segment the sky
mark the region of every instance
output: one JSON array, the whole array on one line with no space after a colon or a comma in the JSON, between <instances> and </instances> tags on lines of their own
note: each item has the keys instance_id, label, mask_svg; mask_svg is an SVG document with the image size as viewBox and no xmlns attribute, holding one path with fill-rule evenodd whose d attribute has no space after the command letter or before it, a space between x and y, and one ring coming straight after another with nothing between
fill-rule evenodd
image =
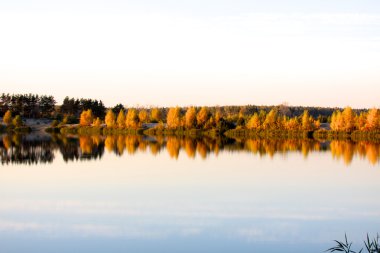
<instances>
[{"instance_id":1,"label":"sky","mask_svg":"<svg viewBox=\"0 0 380 253\"><path fill-rule=\"evenodd\" d=\"M65 96L102 99L108 107L122 102L126 106L224 105L274 105L286 102L290 105L325 106L380 107L380 2L376 0L317 0L313 1L297 0L233 0L195 0L189 1L167 0L124 1L118 0L68 0L64 1L44 0L0 0L0 92L11 93L32 93L54 95L60 104Z\"/></svg>"}]
</instances>

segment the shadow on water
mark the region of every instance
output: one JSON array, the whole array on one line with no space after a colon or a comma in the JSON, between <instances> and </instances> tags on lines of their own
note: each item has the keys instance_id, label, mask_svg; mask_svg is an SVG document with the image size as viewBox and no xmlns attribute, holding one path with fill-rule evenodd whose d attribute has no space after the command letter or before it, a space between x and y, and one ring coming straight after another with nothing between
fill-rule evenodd
<instances>
[{"instance_id":1,"label":"shadow on water","mask_svg":"<svg viewBox=\"0 0 380 253\"><path fill-rule=\"evenodd\" d=\"M178 137L171 136L167 137L162 137L123 135L114 135L106 136L98 135L70 136L58 135L46 136L42 138L31 135L2 135L0 142L0 158L2 164L27 164L52 163L57 153L60 153L65 162L99 159L103 157L105 150L119 156L126 155L133 155L139 152L148 153L156 155L164 151L167 152L172 159L179 159L182 152L188 157L194 159L198 158L205 159L211 154L216 156L221 152L243 152L262 157L266 156L272 157L278 154L285 155L292 152L302 154L306 159L311 152L330 152L333 158L339 160L343 160L346 165L350 165L356 157L368 160L371 164L375 165L380 162L380 143L370 142L334 141L322 142L310 139L289 139L285 140L257 139L202 138Z\"/></svg>"}]
</instances>

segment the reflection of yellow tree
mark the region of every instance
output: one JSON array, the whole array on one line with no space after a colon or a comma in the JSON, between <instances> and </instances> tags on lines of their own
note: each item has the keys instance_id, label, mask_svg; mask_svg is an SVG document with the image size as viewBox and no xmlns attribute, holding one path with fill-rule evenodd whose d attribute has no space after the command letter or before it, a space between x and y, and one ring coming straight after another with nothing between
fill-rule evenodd
<instances>
[{"instance_id":1,"label":"reflection of yellow tree","mask_svg":"<svg viewBox=\"0 0 380 253\"><path fill-rule=\"evenodd\" d=\"M348 165L352 162L355 151L355 144L349 141L332 141L330 145L331 152L333 157L338 159L343 158L344 162Z\"/></svg>"},{"instance_id":2,"label":"reflection of yellow tree","mask_svg":"<svg viewBox=\"0 0 380 253\"><path fill-rule=\"evenodd\" d=\"M366 147L366 152L367 158L370 163L374 165L378 163L379 161L379 157L380 153L379 146L380 145L372 143L368 143L364 146Z\"/></svg>"},{"instance_id":3,"label":"reflection of yellow tree","mask_svg":"<svg viewBox=\"0 0 380 253\"><path fill-rule=\"evenodd\" d=\"M93 142L91 136L80 136L79 138L80 148L82 153L85 154L91 154L92 152Z\"/></svg>"},{"instance_id":4,"label":"reflection of yellow tree","mask_svg":"<svg viewBox=\"0 0 380 253\"><path fill-rule=\"evenodd\" d=\"M188 157L193 158L195 158L196 151L196 147L195 142L194 140L190 138L186 138L185 141L185 145L184 145L186 153L187 153Z\"/></svg>"},{"instance_id":5,"label":"reflection of yellow tree","mask_svg":"<svg viewBox=\"0 0 380 253\"><path fill-rule=\"evenodd\" d=\"M199 140L197 143L197 150L199 155L204 159L208 158L207 157L208 149L205 143Z\"/></svg>"},{"instance_id":6,"label":"reflection of yellow tree","mask_svg":"<svg viewBox=\"0 0 380 253\"><path fill-rule=\"evenodd\" d=\"M106 137L105 142L105 146L108 151L111 152L114 150L115 146L116 139L115 136L110 135Z\"/></svg>"},{"instance_id":7,"label":"reflection of yellow tree","mask_svg":"<svg viewBox=\"0 0 380 253\"><path fill-rule=\"evenodd\" d=\"M143 141L140 137L139 141L139 145L138 147L140 151L144 152L146 151L148 146L146 141Z\"/></svg>"},{"instance_id":8,"label":"reflection of yellow tree","mask_svg":"<svg viewBox=\"0 0 380 253\"><path fill-rule=\"evenodd\" d=\"M99 146L102 141L101 136L99 135L93 135L91 136L93 144L97 146Z\"/></svg>"},{"instance_id":9,"label":"reflection of yellow tree","mask_svg":"<svg viewBox=\"0 0 380 253\"><path fill-rule=\"evenodd\" d=\"M167 143L166 147L171 158L173 158L178 159L179 155L180 147L181 147L179 139L175 137L168 137L167 142Z\"/></svg>"},{"instance_id":10,"label":"reflection of yellow tree","mask_svg":"<svg viewBox=\"0 0 380 253\"><path fill-rule=\"evenodd\" d=\"M137 148L139 144L137 136L126 136L125 142L126 148L129 154L135 154L137 150Z\"/></svg>"},{"instance_id":11,"label":"reflection of yellow tree","mask_svg":"<svg viewBox=\"0 0 380 253\"><path fill-rule=\"evenodd\" d=\"M125 136L121 135L120 134L117 138L117 148L118 154L121 154L119 155L123 154L125 147Z\"/></svg>"},{"instance_id":12,"label":"reflection of yellow tree","mask_svg":"<svg viewBox=\"0 0 380 253\"><path fill-rule=\"evenodd\" d=\"M18 134L16 134L12 136L12 142L13 142L15 146L20 146L22 142L22 136Z\"/></svg>"},{"instance_id":13,"label":"reflection of yellow tree","mask_svg":"<svg viewBox=\"0 0 380 253\"><path fill-rule=\"evenodd\" d=\"M157 155L160 151L161 149L161 145L159 143L155 142L150 142L149 145L150 150L153 155Z\"/></svg>"},{"instance_id":14,"label":"reflection of yellow tree","mask_svg":"<svg viewBox=\"0 0 380 253\"><path fill-rule=\"evenodd\" d=\"M2 141L3 139L3 144L5 149L8 150L11 148L12 144L11 137L7 135L4 135Z\"/></svg>"}]
</instances>

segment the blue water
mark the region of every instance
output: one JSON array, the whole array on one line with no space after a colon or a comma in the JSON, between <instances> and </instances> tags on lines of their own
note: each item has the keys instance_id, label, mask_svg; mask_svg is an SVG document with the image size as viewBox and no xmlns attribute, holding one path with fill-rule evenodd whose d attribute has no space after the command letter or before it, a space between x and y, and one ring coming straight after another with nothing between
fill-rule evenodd
<instances>
[{"instance_id":1,"label":"blue water","mask_svg":"<svg viewBox=\"0 0 380 253\"><path fill-rule=\"evenodd\" d=\"M0 252L8 253L119 252L199 252L290 252L321 252L334 245L333 239L343 239L346 232L356 249L360 248L367 232L375 235L380 229L380 204L378 197L380 190L380 167L378 161L378 146L368 146L365 152L355 146L330 147L330 142L306 151L291 149L273 152L255 152L246 148L239 151L223 148L216 152L207 152L206 157L199 147L195 151L195 155L184 148L174 151L163 147L153 155L149 147L139 143L133 151L126 149L121 152L106 148L101 157L81 159L89 151L83 146L78 146L79 158L70 160L65 159L60 148L50 147L54 158L46 162L33 163L11 162L3 163L0 168ZM17 150L8 147L7 154Z\"/></svg>"}]
</instances>

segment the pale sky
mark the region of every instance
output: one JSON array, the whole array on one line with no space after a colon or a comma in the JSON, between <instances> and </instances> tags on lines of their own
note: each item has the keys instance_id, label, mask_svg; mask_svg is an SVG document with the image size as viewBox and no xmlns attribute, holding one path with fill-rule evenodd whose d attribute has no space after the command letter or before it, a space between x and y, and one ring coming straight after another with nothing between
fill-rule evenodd
<instances>
[{"instance_id":1,"label":"pale sky","mask_svg":"<svg viewBox=\"0 0 380 253\"><path fill-rule=\"evenodd\" d=\"M380 107L380 0L292 0L288 1L282 0L198 0L184 1L172 0L156 1L86 0L46 1L0 0L0 92L11 93L33 93L54 95L60 104L65 96L102 99L108 107L120 102L128 106L143 105L204 105L247 104L268 105L286 102L292 105L329 106Z\"/></svg>"}]
</instances>

